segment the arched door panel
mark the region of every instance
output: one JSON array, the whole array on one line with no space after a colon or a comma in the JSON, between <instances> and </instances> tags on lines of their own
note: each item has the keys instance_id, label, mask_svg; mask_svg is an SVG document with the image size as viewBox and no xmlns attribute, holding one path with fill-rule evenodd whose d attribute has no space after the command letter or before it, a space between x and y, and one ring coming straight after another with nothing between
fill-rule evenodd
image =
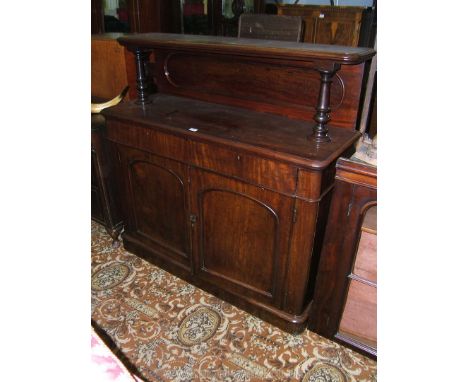
<instances>
[{"instance_id":1,"label":"arched door panel","mask_svg":"<svg viewBox=\"0 0 468 382\"><path fill-rule=\"evenodd\" d=\"M187 168L183 164L138 151L122 149L126 173L127 191L129 195L126 199L129 219L127 233L135 236L147 244L156 247L159 253L171 260L189 264L190 252L190 234L188 217L187 178Z\"/></svg>"},{"instance_id":2,"label":"arched door panel","mask_svg":"<svg viewBox=\"0 0 468 382\"><path fill-rule=\"evenodd\" d=\"M197 248L196 263L196 271L204 278L246 297L250 297L276 305L280 304L280 297L287 258L291 217L292 199L269 190L199 170L193 170L191 177L197 218L196 231Z\"/></svg>"}]
</instances>

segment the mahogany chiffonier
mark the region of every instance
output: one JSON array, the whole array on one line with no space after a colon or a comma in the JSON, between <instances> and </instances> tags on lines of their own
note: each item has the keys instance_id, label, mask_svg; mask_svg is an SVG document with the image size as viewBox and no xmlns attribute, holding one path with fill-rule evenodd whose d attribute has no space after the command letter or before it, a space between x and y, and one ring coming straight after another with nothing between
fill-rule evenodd
<instances>
[{"instance_id":1,"label":"mahogany chiffonier","mask_svg":"<svg viewBox=\"0 0 468 382\"><path fill-rule=\"evenodd\" d=\"M377 209L377 168L363 162L341 158L337 163L336 182L320 262L310 328L321 335L344 344L373 358L377 358Z\"/></svg>"},{"instance_id":2,"label":"mahogany chiffonier","mask_svg":"<svg viewBox=\"0 0 468 382\"><path fill-rule=\"evenodd\" d=\"M107 139L115 148L119 160L120 198L124 212L125 231L122 237L126 249L194 284L290 332L298 332L306 328L313 299L314 286L337 158L353 154L353 144L361 135L355 131L362 88L364 65L375 53L372 49L305 44L290 42L172 34L141 34L119 38L120 43L136 54L138 99L105 110ZM149 94L148 89L154 81L158 93Z\"/></svg>"}]
</instances>

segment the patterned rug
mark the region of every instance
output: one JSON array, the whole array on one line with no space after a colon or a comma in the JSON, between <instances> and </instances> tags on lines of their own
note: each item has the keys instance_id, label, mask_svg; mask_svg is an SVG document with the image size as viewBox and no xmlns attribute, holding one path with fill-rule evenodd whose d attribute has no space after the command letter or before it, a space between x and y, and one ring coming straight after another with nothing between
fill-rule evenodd
<instances>
[{"instance_id":1,"label":"patterned rug","mask_svg":"<svg viewBox=\"0 0 468 382\"><path fill-rule=\"evenodd\" d=\"M103 227L92 222L92 320L108 336L115 346L114 350L129 361L143 378L149 381L228 381L232 382L281 381L334 382L377 381L377 368L376 362L307 330L299 335L291 335L189 284L135 256L124 250L122 245L116 249L112 247L112 240L106 233Z\"/></svg>"}]
</instances>

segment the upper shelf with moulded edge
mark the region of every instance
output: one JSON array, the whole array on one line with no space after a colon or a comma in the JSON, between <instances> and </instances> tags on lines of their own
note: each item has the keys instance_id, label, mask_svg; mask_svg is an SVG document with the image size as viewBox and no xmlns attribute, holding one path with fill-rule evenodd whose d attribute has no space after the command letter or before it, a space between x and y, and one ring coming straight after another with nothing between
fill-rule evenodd
<instances>
[{"instance_id":1,"label":"upper shelf with moulded edge","mask_svg":"<svg viewBox=\"0 0 468 382\"><path fill-rule=\"evenodd\" d=\"M227 54L250 55L258 57L274 57L297 61L323 60L332 61L341 64L357 64L368 60L376 54L374 49L344 46L291 42L287 41L267 40L240 38L173 34L158 33L128 34L118 39L121 44L128 47L148 48L149 49L166 48L186 50L194 50L198 52L207 52L219 54L225 53Z\"/></svg>"}]
</instances>

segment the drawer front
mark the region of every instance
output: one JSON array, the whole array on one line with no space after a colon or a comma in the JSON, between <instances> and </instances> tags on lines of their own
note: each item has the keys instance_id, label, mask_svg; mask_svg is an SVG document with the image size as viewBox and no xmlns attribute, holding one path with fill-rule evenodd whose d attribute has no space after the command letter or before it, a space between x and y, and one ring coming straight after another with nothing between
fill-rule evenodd
<instances>
[{"instance_id":1,"label":"drawer front","mask_svg":"<svg viewBox=\"0 0 468 382\"><path fill-rule=\"evenodd\" d=\"M266 187L273 190L289 194L293 194L296 186L297 169L293 166L280 162L255 156L241 151L199 142L191 142L191 162L195 165L225 175L236 177L253 184Z\"/></svg>"},{"instance_id":2,"label":"drawer front","mask_svg":"<svg viewBox=\"0 0 468 382\"><path fill-rule=\"evenodd\" d=\"M240 150L231 149L214 144L194 141L141 126L110 120L108 121L107 138L111 141L158 155L193 165L225 175L240 178L250 183L288 194L293 194L296 188L297 170L294 166L277 161L259 157Z\"/></svg>"},{"instance_id":3,"label":"drawer front","mask_svg":"<svg viewBox=\"0 0 468 382\"><path fill-rule=\"evenodd\" d=\"M118 143L134 148L153 153L157 155L186 162L187 157L187 140L183 138L174 135L168 134L149 128L130 123L126 123L110 120L107 123L107 138L112 141Z\"/></svg>"}]
</instances>

